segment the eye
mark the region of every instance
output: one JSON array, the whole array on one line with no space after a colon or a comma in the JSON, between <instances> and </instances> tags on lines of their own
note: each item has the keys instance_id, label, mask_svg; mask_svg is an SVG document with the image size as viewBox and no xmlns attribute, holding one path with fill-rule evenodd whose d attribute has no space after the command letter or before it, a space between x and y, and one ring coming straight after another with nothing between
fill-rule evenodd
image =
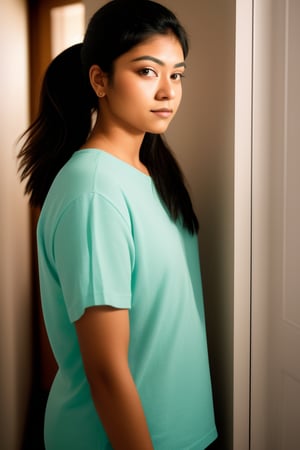
<instances>
[{"instance_id":1,"label":"eye","mask_svg":"<svg viewBox=\"0 0 300 450\"><path fill-rule=\"evenodd\" d=\"M185 74L181 72L177 72L179 73L175 73L171 75L171 79L175 80L175 81L183 79L185 76Z\"/></svg>"},{"instance_id":2,"label":"eye","mask_svg":"<svg viewBox=\"0 0 300 450\"><path fill-rule=\"evenodd\" d=\"M157 75L157 74L153 69L149 68L144 68L140 70L139 71L138 73L143 76L148 77L156 77Z\"/></svg>"}]
</instances>

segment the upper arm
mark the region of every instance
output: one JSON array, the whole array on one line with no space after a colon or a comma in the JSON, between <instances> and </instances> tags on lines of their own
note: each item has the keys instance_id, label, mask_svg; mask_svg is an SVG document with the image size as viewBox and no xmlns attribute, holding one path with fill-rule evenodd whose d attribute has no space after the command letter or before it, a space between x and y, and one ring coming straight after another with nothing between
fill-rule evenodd
<instances>
[{"instance_id":1,"label":"upper arm","mask_svg":"<svg viewBox=\"0 0 300 450\"><path fill-rule=\"evenodd\" d=\"M134 262L134 247L131 229L128 223L120 213L113 205L100 195L92 194L75 199L66 209L62 215L55 231L53 250L53 257L58 280L64 299L70 321L74 322L80 318L89 307L99 305L107 305L122 309L131 307L131 279Z\"/></svg>"},{"instance_id":2,"label":"upper arm","mask_svg":"<svg viewBox=\"0 0 300 450\"><path fill-rule=\"evenodd\" d=\"M80 319L75 322L76 329L83 361L87 377L90 383L99 378L99 374L102 378L110 377L115 373L119 373L121 369L127 368L129 339L130 335L128 309L118 309L107 306L97 306L88 308Z\"/></svg>"}]
</instances>

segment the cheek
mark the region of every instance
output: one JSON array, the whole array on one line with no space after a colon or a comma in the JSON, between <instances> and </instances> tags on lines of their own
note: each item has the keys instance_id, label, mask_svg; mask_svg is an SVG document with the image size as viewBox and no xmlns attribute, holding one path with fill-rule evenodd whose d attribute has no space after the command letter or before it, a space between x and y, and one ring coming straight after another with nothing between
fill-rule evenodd
<instances>
[{"instance_id":1,"label":"cheek","mask_svg":"<svg viewBox=\"0 0 300 450\"><path fill-rule=\"evenodd\" d=\"M111 84L109 87L108 95L109 95L115 100L119 98L119 99L130 96L133 89L132 83L130 79L130 77L124 76L118 76L120 75L115 73Z\"/></svg>"},{"instance_id":2,"label":"cheek","mask_svg":"<svg viewBox=\"0 0 300 450\"><path fill-rule=\"evenodd\" d=\"M123 86L121 91L119 91L119 97L118 101L123 104L122 108L124 109L133 110L137 109L141 107L144 107L147 102L147 98L149 97L149 91L145 89L145 85L142 90L139 85L135 83L136 84L127 84Z\"/></svg>"},{"instance_id":3,"label":"cheek","mask_svg":"<svg viewBox=\"0 0 300 450\"><path fill-rule=\"evenodd\" d=\"M177 110L179 106L180 106L182 98L182 87L179 87L176 95L176 108Z\"/></svg>"}]
</instances>

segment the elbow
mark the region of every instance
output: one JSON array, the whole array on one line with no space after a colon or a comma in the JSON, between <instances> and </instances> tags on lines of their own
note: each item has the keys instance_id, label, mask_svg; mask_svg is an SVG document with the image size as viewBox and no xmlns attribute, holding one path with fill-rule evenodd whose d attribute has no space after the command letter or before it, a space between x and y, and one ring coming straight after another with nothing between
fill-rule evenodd
<instances>
[{"instance_id":1,"label":"elbow","mask_svg":"<svg viewBox=\"0 0 300 450\"><path fill-rule=\"evenodd\" d=\"M124 365L121 367L113 367L109 366L99 367L93 370L86 370L86 377L93 397L114 392L123 384L127 382L125 381L131 379L131 374L128 365Z\"/></svg>"}]
</instances>

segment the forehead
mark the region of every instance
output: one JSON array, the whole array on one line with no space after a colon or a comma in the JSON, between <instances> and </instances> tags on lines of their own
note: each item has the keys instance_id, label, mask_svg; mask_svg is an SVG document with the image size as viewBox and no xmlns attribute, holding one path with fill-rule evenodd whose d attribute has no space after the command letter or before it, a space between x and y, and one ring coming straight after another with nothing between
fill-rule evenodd
<instances>
[{"instance_id":1,"label":"forehead","mask_svg":"<svg viewBox=\"0 0 300 450\"><path fill-rule=\"evenodd\" d=\"M174 65L180 63L184 61L184 56L182 48L180 43L176 36L172 34L162 35L157 34L147 39L141 43L137 45L124 54L119 58L120 61L129 63L144 56L152 56L161 61L165 64L169 64Z\"/></svg>"}]
</instances>

